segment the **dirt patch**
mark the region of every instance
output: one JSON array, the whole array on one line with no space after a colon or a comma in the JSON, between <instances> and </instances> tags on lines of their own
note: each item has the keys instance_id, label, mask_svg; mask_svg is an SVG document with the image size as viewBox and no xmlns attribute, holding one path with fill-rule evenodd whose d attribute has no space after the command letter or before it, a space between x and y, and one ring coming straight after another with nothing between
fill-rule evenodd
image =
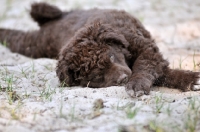
<instances>
[{"instance_id":1,"label":"dirt patch","mask_svg":"<svg viewBox=\"0 0 200 132\"><path fill-rule=\"evenodd\" d=\"M52 59L31 59L15 53L11 53L5 46L0 45L0 131L31 132L45 132L53 131L58 132L77 131L100 131L127 131L131 132L136 131L157 131L161 132L166 131L174 131L191 132L200 130L200 101L199 92L181 92L177 90L159 87L153 88L149 96L145 95L139 98L130 98L125 91L124 87L112 87L96 89L77 87L63 87L59 85L58 80L56 76L55 69L57 61ZM200 19L199 15L200 9L200 1L193 1L187 0L183 1L165 0L134 1L126 0L109 0L105 1L99 0L75 0L71 1L59 0L56 1L47 1L54 4L65 10L76 8L82 8L86 9L95 7L104 8L124 9L139 18L153 35L163 54L170 62L172 68L177 68L200 71ZM0 27L4 27L25 30L32 30L39 28L30 18L27 13L33 0L23 0L19 1L13 0L0 0Z\"/></svg>"}]
</instances>

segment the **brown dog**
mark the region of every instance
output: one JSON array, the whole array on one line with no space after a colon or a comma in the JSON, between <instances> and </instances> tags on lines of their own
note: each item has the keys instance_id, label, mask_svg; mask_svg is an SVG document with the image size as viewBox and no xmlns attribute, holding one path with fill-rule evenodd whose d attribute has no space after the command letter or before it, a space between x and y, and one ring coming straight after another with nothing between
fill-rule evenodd
<instances>
[{"instance_id":1,"label":"brown dog","mask_svg":"<svg viewBox=\"0 0 200 132\"><path fill-rule=\"evenodd\" d=\"M54 58L58 56L58 63L56 71L61 83L65 83L66 86L74 86L78 85L98 88L116 85L126 85L126 90L130 96L140 96L144 94L149 94L151 86L163 86L181 89L182 91L195 90L200 90L200 73L188 71L170 69L168 66L168 61L164 60L149 32L144 28L140 21L135 18L124 11L92 9L93 10L76 10L68 12L63 12L55 6L52 6L45 3L34 3L30 12L31 17L39 24L40 28L38 31L26 32L15 30L4 29L0 28L0 41L6 41L11 51L20 53L33 58L46 57Z\"/></svg>"}]
</instances>

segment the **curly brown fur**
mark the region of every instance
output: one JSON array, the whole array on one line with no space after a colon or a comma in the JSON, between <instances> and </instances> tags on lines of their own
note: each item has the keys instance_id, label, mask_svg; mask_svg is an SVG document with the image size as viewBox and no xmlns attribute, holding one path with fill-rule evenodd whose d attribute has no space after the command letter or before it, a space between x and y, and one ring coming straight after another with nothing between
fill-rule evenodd
<instances>
[{"instance_id":1,"label":"curly brown fur","mask_svg":"<svg viewBox=\"0 0 200 132\"><path fill-rule=\"evenodd\" d=\"M115 77L119 77L125 73L127 77L131 75L131 71L128 67L124 60L124 55L130 56L130 53L124 48L120 49L116 46L112 46L113 41L119 46L125 47L128 43L123 36L114 32L110 27L106 25L101 25L100 23L96 23L85 27L79 30L69 42L68 44L64 46L59 55L59 60L57 70L57 74L60 78L61 81L65 81L65 83L71 86L74 85L78 85L94 87L102 87L114 85L118 85L121 80L117 81L117 79L112 79ZM114 54L119 59L116 63L111 58ZM118 48L122 53L115 52ZM108 69L116 69L111 71Z\"/></svg>"},{"instance_id":2,"label":"curly brown fur","mask_svg":"<svg viewBox=\"0 0 200 132\"><path fill-rule=\"evenodd\" d=\"M92 9L90 10L76 10L68 12L63 12L55 6L52 6L45 3L34 3L30 12L31 17L39 24L40 28L38 31L26 32L15 30L4 29L0 28L0 41L6 41L9 47L13 52L17 52L34 58L45 57L54 58L58 56L58 63L56 71L61 83L65 83L65 85L70 86L80 85L98 88L116 85L126 85L126 89L129 95L134 96L140 96L144 94L149 94L151 86L166 86L180 89L184 91L191 90L200 90L200 73L181 70L174 70L169 68L169 63L163 57L150 34L137 19L124 11Z\"/></svg>"}]
</instances>

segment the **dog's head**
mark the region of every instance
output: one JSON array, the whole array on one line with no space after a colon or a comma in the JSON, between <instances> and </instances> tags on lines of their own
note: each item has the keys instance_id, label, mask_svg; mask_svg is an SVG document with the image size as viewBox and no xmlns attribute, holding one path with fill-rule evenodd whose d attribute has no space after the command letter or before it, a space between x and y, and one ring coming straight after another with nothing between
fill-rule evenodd
<instances>
[{"instance_id":1,"label":"dog's head","mask_svg":"<svg viewBox=\"0 0 200 132\"><path fill-rule=\"evenodd\" d=\"M107 25L97 22L92 25L84 27L78 31L72 39L64 46L59 55L59 59L56 71L61 83L64 83L69 86L79 85L83 86L94 87L104 87L116 85L122 85L126 83L131 75L131 71L126 62L126 59L131 57L131 55L127 49L128 45L129 45L124 36L118 33L111 28Z\"/></svg>"}]
</instances>

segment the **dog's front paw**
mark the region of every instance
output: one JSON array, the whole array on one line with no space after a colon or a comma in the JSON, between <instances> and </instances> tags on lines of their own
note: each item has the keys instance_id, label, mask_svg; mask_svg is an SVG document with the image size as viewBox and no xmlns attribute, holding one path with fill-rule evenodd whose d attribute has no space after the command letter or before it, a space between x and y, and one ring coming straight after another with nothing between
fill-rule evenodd
<instances>
[{"instance_id":1,"label":"dog's front paw","mask_svg":"<svg viewBox=\"0 0 200 132\"><path fill-rule=\"evenodd\" d=\"M191 87L191 90L196 91L200 90L200 72L198 72L197 74L196 72L195 78L193 79L195 79Z\"/></svg>"},{"instance_id":2,"label":"dog's front paw","mask_svg":"<svg viewBox=\"0 0 200 132\"><path fill-rule=\"evenodd\" d=\"M127 83L126 87L126 91L129 96L133 97L137 97L141 96L145 94L148 95L150 91L150 86L151 88L152 83L151 81L145 78L141 77L139 78L133 78Z\"/></svg>"}]
</instances>

